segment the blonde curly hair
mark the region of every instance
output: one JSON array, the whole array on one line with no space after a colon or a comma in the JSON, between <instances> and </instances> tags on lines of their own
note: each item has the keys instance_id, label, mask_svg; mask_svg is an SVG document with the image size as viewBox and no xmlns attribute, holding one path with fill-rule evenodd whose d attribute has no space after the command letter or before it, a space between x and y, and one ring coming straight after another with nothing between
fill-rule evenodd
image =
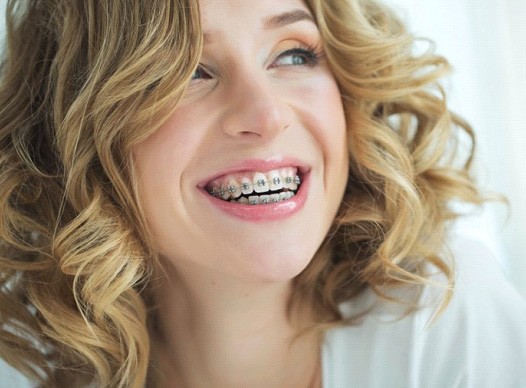
<instances>
[{"instance_id":1,"label":"blonde curly hair","mask_svg":"<svg viewBox=\"0 0 526 388\"><path fill-rule=\"evenodd\" d=\"M135 146L157 130L172 112L200 58L202 38L197 0L112 1L108 0L9 0L7 6L7 38L0 73L0 357L45 387L81 386L96 382L97 386L143 387L148 378L150 362L150 325L154 313L146 308L152 269L158 263L138 203L131 153ZM478 204L483 201L469 173L475 140L470 126L448 110L442 88L437 82L450 68L446 60L430 51L418 55L413 52L414 39L389 9L371 0L305 0L317 21L327 58L341 91L348 127L350 170L346 192L333 227L309 265L295 280L290 307L310 303L316 309L319 326L344 323L339 306L369 288L376 291L409 283L425 285L429 263L438 268L453 283L452 270L441 257L447 225L458 216L449 205L453 199ZM471 140L461 161L457 157L461 136Z\"/></svg>"}]
</instances>

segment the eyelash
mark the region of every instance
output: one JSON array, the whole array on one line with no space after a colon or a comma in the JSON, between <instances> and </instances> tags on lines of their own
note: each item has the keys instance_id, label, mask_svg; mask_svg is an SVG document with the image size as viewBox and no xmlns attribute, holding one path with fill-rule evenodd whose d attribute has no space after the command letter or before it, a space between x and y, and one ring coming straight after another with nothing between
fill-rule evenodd
<instances>
[{"instance_id":1,"label":"eyelash","mask_svg":"<svg viewBox=\"0 0 526 388\"><path fill-rule=\"evenodd\" d=\"M317 47L311 46L299 46L294 48L287 50L283 52L277 57L275 61L277 61L284 57L291 56L302 56L307 62L303 64L299 64L283 65L286 66L306 66L313 67L319 64L319 62L321 55L320 51Z\"/></svg>"},{"instance_id":2,"label":"eyelash","mask_svg":"<svg viewBox=\"0 0 526 388\"><path fill-rule=\"evenodd\" d=\"M305 60L305 64L297 64L281 65L285 67L292 66L304 66L313 67L318 65L322 56L322 55L318 47L307 45L303 45L286 50L278 55L272 64L288 56L302 56ZM204 77L212 78L208 69L202 65L200 63L195 72L200 72L204 73ZM203 78L201 77L196 77L195 78L193 74L192 80L198 80ZM271 68L279 66L270 65Z\"/></svg>"}]
</instances>

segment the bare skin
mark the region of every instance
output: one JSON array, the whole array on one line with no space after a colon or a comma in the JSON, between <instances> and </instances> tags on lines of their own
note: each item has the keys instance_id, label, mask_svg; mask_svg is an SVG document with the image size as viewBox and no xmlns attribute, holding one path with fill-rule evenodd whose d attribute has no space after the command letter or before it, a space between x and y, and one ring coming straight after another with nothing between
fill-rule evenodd
<instances>
[{"instance_id":1,"label":"bare skin","mask_svg":"<svg viewBox=\"0 0 526 388\"><path fill-rule=\"evenodd\" d=\"M170 278L178 281L165 281L158 289L158 309L166 313L160 315L159 328L163 334L155 339L153 346L157 367L163 377L159 387L182 387L186 388L201 387L250 387L257 388L300 387L313 388L321 386L319 350L320 344L319 337L314 334L306 335L291 343L292 338L308 321L308 314L294 322L287 321L285 312L289 288L288 283L247 284L242 285L237 280L234 284L201 271L201 286L197 287L197 283L187 284L174 274Z\"/></svg>"},{"instance_id":2,"label":"bare skin","mask_svg":"<svg viewBox=\"0 0 526 388\"><path fill-rule=\"evenodd\" d=\"M157 330L152 352L162 387L266 388L289 387L305 388L320 386L320 338L314 334L305 335L292 342L299 332L313 323L313 313L307 308L289 320L286 309L294 278L306 268L327 235L343 196L348 170L345 115L338 86L323 53L323 43L313 16L302 0L200 0L204 45L202 56L185 93L172 114L159 130L139 145L134 152L142 207L165 271L158 268L153 282ZM271 169L268 163L285 163L284 168L303 167L309 178L303 183L304 202L296 211L278 219L267 215L249 221L222 210L200 186L217 176L227 176L241 164L243 174L251 177Z\"/></svg>"}]
</instances>

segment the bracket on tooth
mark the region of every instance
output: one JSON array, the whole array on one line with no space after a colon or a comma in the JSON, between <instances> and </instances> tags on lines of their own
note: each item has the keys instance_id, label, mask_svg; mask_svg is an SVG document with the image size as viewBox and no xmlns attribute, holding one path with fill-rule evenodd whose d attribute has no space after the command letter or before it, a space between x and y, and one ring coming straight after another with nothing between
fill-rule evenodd
<instances>
[{"instance_id":1,"label":"bracket on tooth","mask_svg":"<svg viewBox=\"0 0 526 388\"><path fill-rule=\"evenodd\" d=\"M260 200L260 202L266 204L270 203L270 198L266 197L268 198L264 198Z\"/></svg>"},{"instance_id":2,"label":"bracket on tooth","mask_svg":"<svg viewBox=\"0 0 526 388\"><path fill-rule=\"evenodd\" d=\"M283 189L285 192L290 191L296 191L301 182L299 175L281 176L276 176L277 172L272 170L269 174L268 178L261 173L257 173L253 181L252 181L245 177L243 178L241 183L234 179L230 179L229 183L223 186L212 187L208 190L211 195L215 197L221 198L224 200L235 199L239 197L243 194L247 196L253 192L256 194L263 194L268 191L274 193ZM267 200L264 196L253 204L276 202L273 197ZM247 199L248 203L254 202ZM276 201L280 201L279 197Z\"/></svg>"}]
</instances>

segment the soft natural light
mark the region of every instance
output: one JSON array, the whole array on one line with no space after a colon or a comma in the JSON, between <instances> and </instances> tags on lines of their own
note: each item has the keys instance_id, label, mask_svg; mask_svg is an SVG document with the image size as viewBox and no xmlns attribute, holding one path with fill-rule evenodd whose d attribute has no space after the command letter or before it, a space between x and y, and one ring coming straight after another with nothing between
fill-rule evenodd
<instances>
[{"instance_id":1,"label":"soft natural light","mask_svg":"<svg viewBox=\"0 0 526 388\"><path fill-rule=\"evenodd\" d=\"M474 127L478 136L477 176L484 187L505 194L510 202L509 212L503 205L487 205L485 211L459 223L457 231L484 242L495 254L511 281L526 295L526 204L526 127L526 52L523 39L526 35L526 2L522 0L480 0L476 2L468 0L444 0L439 2L430 0L383 0L399 14L416 35L430 38L437 43L437 51L447 57L453 65L454 73L446 83L451 107L469 121ZM0 0L0 15L5 14L5 2ZM0 37L4 35L4 18L0 22Z\"/></svg>"},{"instance_id":2,"label":"soft natural light","mask_svg":"<svg viewBox=\"0 0 526 388\"><path fill-rule=\"evenodd\" d=\"M437 52L447 57L453 65L454 73L446 83L451 107L469 121L474 127L478 137L477 177L485 188L505 194L510 202L509 213L504 205L488 205L485 210L459 223L457 228L458 232L482 241L494 252L510 280L526 295L526 206L524 202L526 198L526 120L525 114L526 100L526 53L523 40L526 35L526 2L522 0L482 0L478 1L462 0L425 1L419 0L383 0L401 16L416 35L430 38L436 42Z\"/></svg>"},{"instance_id":3,"label":"soft natural light","mask_svg":"<svg viewBox=\"0 0 526 388\"><path fill-rule=\"evenodd\" d=\"M446 56L454 66L454 73L447 83L451 107L469 121L475 128L479 141L478 147L477 172L480 183L488 189L502 193L507 196L510 202L509 214L503 205L488 205L485 211L458 224L459 232L482 241L492 249L511 280L526 296L526 204L526 125L526 52L523 39L526 35L526 2L522 0L478 0L444 0L439 2L430 0L383 0L400 15L412 31L419 36L430 38L436 42L438 52ZM0 37L4 35L4 25L5 1L0 1Z\"/></svg>"},{"instance_id":4,"label":"soft natural light","mask_svg":"<svg viewBox=\"0 0 526 388\"><path fill-rule=\"evenodd\" d=\"M500 204L491 204L457 224L456 232L483 242L492 250L507 276L526 297L526 101L526 53L524 39L526 35L526 0L382 0L397 12L416 35L430 38L436 42L436 51L450 60L454 69L453 75L445 82L451 107L473 125L479 140L476 170L479 182L486 189L504 194L509 199L510 207ZM29 386L21 376L0 360L0 386ZM5 29L4 22L6 0L0 0L0 45L3 39Z\"/></svg>"}]
</instances>

